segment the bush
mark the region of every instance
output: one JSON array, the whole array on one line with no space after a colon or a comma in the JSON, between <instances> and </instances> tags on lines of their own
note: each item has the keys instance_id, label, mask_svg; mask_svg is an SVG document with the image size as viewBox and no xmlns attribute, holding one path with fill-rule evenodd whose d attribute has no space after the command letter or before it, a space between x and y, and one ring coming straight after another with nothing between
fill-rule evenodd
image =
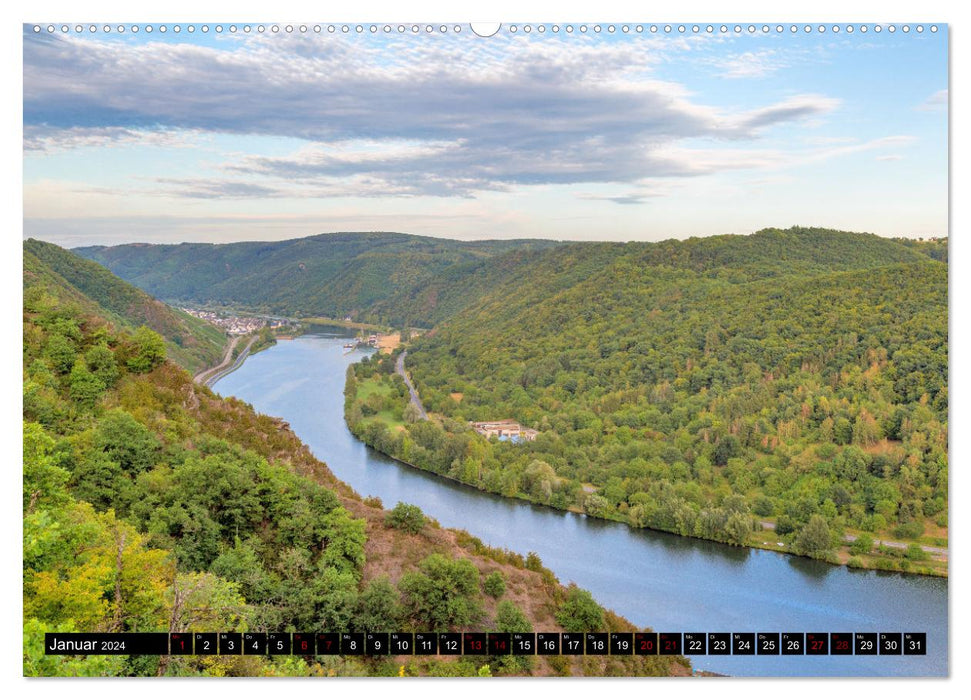
<instances>
[{"instance_id":1,"label":"bush","mask_svg":"<svg viewBox=\"0 0 971 700\"><path fill-rule=\"evenodd\" d=\"M589 592L575 586L571 586L566 600L560 607L555 616L556 620L567 632L584 632L604 629L604 618L603 611Z\"/></svg>"},{"instance_id":2,"label":"bush","mask_svg":"<svg viewBox=\"0 0 971 700\"><path fill-rule=\"evenodd\" d=\"M420 508L415 505L399 502L385 518L385 524L390 527L403 530L415 534L420 532L425 522L425 518Z\"/></svg>"},{"instance_id":3,"label":"bush","mask_svg":"<svg viewBox=\"0 0 971 700\"><path fill-rule=\"evenodd\" d=\"M818 514L812 516L806 526L801 529L794 542L794 550L800 554L816 558L822 558L828 553L832 546L830 529L825 519Z\"/></svg>"},{"instance_id":4,"label":"bush","mask_svg":"<svg viewBox=\"0 0 971 700\"><path fill-rule=\"evenodd\" d=\"M94 374L89 371L83 360L77 360L70 374L70 388L69 392L72 399L81 406L85 408L92 408L104 392L106 388L105 384Z\"/></svg>"},{"instance_id":5,"label":"bush","mask_svg":"<svg viewBox=\"0 0 971 700\"><path fill-rule=\"evenodd\" d=\"M915 520L910 522L898 525L893 531L893 536L904 539L915 539L921 537L924 532L924 528L921 522Z\"/></svg>"},{"instance_id":6,"label":"bush","mask_svg":"<svg viewBox=\"0 0 971 700\"><path fill-rule=\"evenodd\" d=\"M850 550L854 555L862 555L870 553L873 547L873 538L869 535L865 533L861 533L856 540L851 543Z\"/></svg>"},{"instance_id":7,"label":"bush","mask_svg":"<svg viewBox=\"0 0 971 700\"><path fill-rule=\"evenodd\" d=\"M141 326L133 333L130 351L126 364L129 370L136 373L145 373L149 372L162 363L166 357L166 350L163 338L157 333L145 326Z\"/></svg>"},{"instance_id":8,"label":"bush","mask_svg":"<svg viewBox=\"0 0 971 700\"><path fill-rule=\"evenodd\" d=\"M479 572L469 559L449 559L440 554L431 554L419 564L419 571L408 572L401 577L398 587L404 597L404 607L407 615L413 624L437 631L446 631L453 628L475 625L480 619L482 612L478 599L480 589Z\"/></svg>"},{"instance_id":9,"label":"bush","mask_svg":"<svg viewBox=\"0 0 971 700\"><path fill-rule=\"evenodd\" d=\"M759 495L755 500L753 504L753 511L756 515L765 517L772 515L775 509L774 500L770 497L763 495Z\"/></svg>"},{"instance_id":10,"label":"bush","mask_svg":"<svg viewBox=\"0 0 971 700\"><path fill-rule=\"evenodd\" d=\"M401 611L398 600L399 594L386 575L373 580L364 590L358 598L354 616L354 629L373 632L397 629Z\"/></svg>"},{"instance_id":11,"label":"bush","mask_svg":"<svg viewBox=\"0 0 971 700\"><path fill-rule=\"evenodd\" d=\"M483 581L483 589L485 593L492 597L497 599L505 593L506 585L503 573L496 571L489 574Z\"/></svg>"},{"instance_id":12,"label":"bush","mask_svg":"<svg viewBox=\"0 0 971 700\"><path fill-rule=\"evenodd\" d=\"M915 543L910 543L907 548L905 555L907 559L914 561L922 561L928 559L928 555L921 546Z\"/></svg>"},{"instance_id":13,"label":"bush","mask_svg":"<svg viewBox=\"0 0 971 700\"><path fill-rule=\"evenodd\" d=\"M775 529L776 534L782 536L791 533L795 531L796 525L792 519L787 515L784 514L777 517Z\"/></svg>"},{"instance_id":14,"label":"bush","mask_svg":"<svg viewBox=\"0 0 971 700\"><path fill-rule=\"evenodd\" d=\"M535 572L542 572L543 568L542 560L536 552L529 551L525 560L525 568Z\"/></svg>"},{"instance_id":15,"label":"bush","mask_svg":"<svg viewBox=\"0 0 971 700\"><path fill-rule=\"evenodd\" d=\"M725 528L725 535L728 543L736 545L744 545L753 531L753 524L751 518L736 512L731 514L726 523Z\"/></svg>"},{"instance_id":16,"label":"bush","mask_svg":"<svg viewBox=\"0 0 971 700\"><path fill-rule=\"evenodd\" d=\"M499 632L532 632L532 626L528 619L520 610L517 606L510 601L504 600L499 603L496 610L495 628Z\"/></svg>"}]
</instances>

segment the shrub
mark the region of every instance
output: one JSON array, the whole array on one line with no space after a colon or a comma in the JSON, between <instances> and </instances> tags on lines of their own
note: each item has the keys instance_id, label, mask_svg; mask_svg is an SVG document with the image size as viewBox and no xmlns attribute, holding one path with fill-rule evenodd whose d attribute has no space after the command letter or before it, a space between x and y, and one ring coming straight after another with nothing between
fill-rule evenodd
<instances>
[{"instance_id":1,"label":"shrub","mask_svg":"<svg viewBox=\"0 0 971 700\"><path fill-rule=\"evenodd\" d=\"M483 589L485 593L492 597L497 599L505 593L506 587L505 579L501 572L495 571L486 576L483 582Z\"/></svg>"},{"instance_id":2,"label":"shrub","mask_svg":"<svg viewBox=\"0 0 971 700\"><path fill-rule=\"evenodd\" d=\"M166 357L166 350L164 341L160 335L145 326L141 326L133 333L130 351L126 364L129 370L136 373L147 373L162 363Z\"/></svg>"},{"instance_id":3,"label":"shrub","mask_svg":"<svg viewBox=\"0 0 971 700\"><path fill-rule=\"evenodd\" d=\"M414 624L439 631L476 624L483 614L478 600L480 589L479 572L469 559L449 559L440 554L431 554L419 564L419 570L402 575L398 586L404 597L404 604L407 615Z\"/></svg>"},{"instance_id":4,"label":"shrub","mask_svg":"<svg viewBox=\"0 0 971 700\"><path fill-rule=\"evenodd\" d=\"M364 631L385 631L397 628L401 613L398 593L386 575L373 580L364 590L358 598L354 616L354 628Z\"/></svg>"},{"instance_id":5,"label":"shrub","mask_svg":"<svg viewBox=\"0 0 971 700\"><path fill-rule=\"evenodd\" d=\"M416 533L420 532L425 522L425 518L420 508L415 505L399 502L385 518L385 524L390 527L403 530L412 533Z\"/></svg>"},{"instance_id":6,"label":"shrub","mask_svg":"<svg viewBox=\"0 0 971 700\"><path fill-rule=\"evenodd\" d=\"M542 572L543 568L542 560L536 552L530 551L527 555L525 562L525 568L535 572Z\"/></svg>"},{"instance_id":7,"label":"shrub","mask_svg":"<svg viewBox=\"0 0 971 700\"><path fill-rule=\"evenodd\" d=\"M828 524L824 518L818 514L812 516L806 526L801 529L794 542L794 548L797 553L812 557L819 558L825 556L832 547L831 536Z\"/></svg>"},{"instance_id":8,"label":"shrub","mask_svg":"<svg viewBox=\"0 0 971 700\"><path fill-rule=\"evenodd\" d=\"M916 539L923 535L924 531L924 528L921 522L915 520L910 522L904 523L897 526L893 531L895 537L906 539Z\"/></svg>"},{"instance_id":9,"label":"shrub","mask_svg":"<svg viewBox=\"0 0 971 700\"><path fill-rule=\"evenodd\" d=\"M589 592L575 586L571 586L566 600L560 607L555 616L556 620L567 632L583 632L604 629L604 618L603 611Z\"/></svg>"},{"instance_id":10,"label":"shrub","mask_svg":"<svg viewBox=\"0 0 971 700\"><path fill-rule=\"evenodd\" d=\"M499 603L496 610L495 629L500 632L532 632L532 626L528 619L516 605L510 601L504 600Z\"/></svg>"},{"instance_id":11,"label":"shrub","mask_svg":"<svg viewBox=\"0 0 971 700\"><path fill-rule=\"evenodd\" d=\"M873 540L871 536L865 533L861 533L857 538L850 546L850 551L855 555L862 555L867 554L873 549Z\"/></svg>"},{"instance_id":12,"label":"shrub","mask_svg":"<svg viewBox=\"0 0 971 700\"><path fill-rule=\"evenodd\" d=\"M908 544L905 554L906 558L915 561L921 561L926 560L928 556L921 546L915 543Z\"/></svg>"}]
</instances>

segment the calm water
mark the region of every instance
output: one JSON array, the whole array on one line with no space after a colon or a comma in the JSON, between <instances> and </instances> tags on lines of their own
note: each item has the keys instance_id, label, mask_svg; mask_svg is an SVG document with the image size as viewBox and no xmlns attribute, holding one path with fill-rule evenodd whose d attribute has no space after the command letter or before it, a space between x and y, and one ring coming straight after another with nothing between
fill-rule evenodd
<instances>
[{"instance_id":1,"label":"calm water","mask_svg":"<svg viewBox=\"0 0 971 700\"><path fill-rule=\"evenodd\" d=\"M343 420L343 391L346 367L363 356L362 350L343 354L343 331L324 331L279 344L248 359L240 369L220 380L213 389L251 403L258 411L287 419L295 432L332 471L361 494L379 496L388 508L400 500L415 504L444 526L464 528L489 544L524 553L534 550L564 583L572 581L591 591L598 601L639 625L670 632L857 632L927 632L928 655L896 657L828 656L731 657L695 656L694 667L732 675L865 675L947 675L947 582L941 579L874 572L855 572L819 562L766 551L744 549L631 528L491 495L391 461L354 439Z\"/></svg>"}]
</instances>

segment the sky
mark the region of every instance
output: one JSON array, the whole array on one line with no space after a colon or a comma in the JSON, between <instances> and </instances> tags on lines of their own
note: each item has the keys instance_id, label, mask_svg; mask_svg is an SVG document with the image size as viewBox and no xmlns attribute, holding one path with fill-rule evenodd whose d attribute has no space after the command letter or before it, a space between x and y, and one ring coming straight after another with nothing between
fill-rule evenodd
<instances>
[{"instance_id":1,"label":"sky","mask_svg":"<svg viewBox=\"0 0 971 700\"><path fill-rule=\"evenodd\" d=\"M373 25L341 25L258 31L258 25L183 25L110 31L23 25L23 234L69 246L133 242L277 240L333 231L384 230L463 239L536 237L575 240L658 240L803 225L912 237L948 234L948 111L947 26L924 32L826 25L826 32L741 26L741 33L703 24L650 32L651 25L571 25L504 25L494 37L478 37L467 24L425 27Z\"/></svg>"}]
</instances>

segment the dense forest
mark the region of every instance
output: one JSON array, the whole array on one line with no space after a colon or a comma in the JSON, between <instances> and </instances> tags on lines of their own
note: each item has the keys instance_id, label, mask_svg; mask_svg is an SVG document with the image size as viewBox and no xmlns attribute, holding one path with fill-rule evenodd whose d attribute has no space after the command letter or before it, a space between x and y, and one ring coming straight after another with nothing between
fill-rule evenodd
<instances>
[{"instance_id":1,"label":"dense forest","mask_svg":"<svg viewBox=\"0 0 971 700\"><path fill-rule=\"evenodd\" d=\"M531 269L518 269L409 346L408 367L433 421L417 421L390 358L364 362L349 376L347 414L352 429L366 442L405 461L488 490L646 527L732 543L778 546L793 552L859 566L944 573L947 563L933 559L920 547L947 545L947 241L905 242L817 229L792 229L652 244L577 244L532 254ZM540 432L535 441L516 444L486 440L470 430L467 421L512 418ZM910 544L906 549L875 545L882 538ZM857 538L849 549L842 547L845 536Z\"/></svg>"},{"instance_id":2,"label":"dense forest","mask_svg":"<svg viewBox=\"0 0 971 700\"><path fill-rule=\"evenodd\" d=\"M461 270L511 250L546 249L556 244L550 241L528 240L466 242L393 233L336 233L278 242L160 245L134 244L109 247L98 246L79 248L74 251L103 265L123 279L164 300L202 304L215 303L299 317L322 316L341 318L347 315L362 318L374 303L406 291L420 282L455 267Z\"/></svg>"},{"instance_id":3,"label":"dense forest","mask_svg":"<svg viewBox=\"0 0 971 700\"><path fill-rule=\"evenodd\" d=\"M55 245L28 238L24 243L24 271L35 279L42 280L59 287L65 300L71 299L81 310L97 312L117 326L131 330L144 326L163 336L170 357L193 373L218 362L222 355L227 338L224 333L214 326L159 301L137 288L124 282L100 265L80 257Z\"/></svg>"},{"instance_id":4,"label":"dense forest","mask_svg":"<svg viewBox=\"0 0 971 700\"><path fill-rule=\"evenodd\" d=\"M601 608L584 590L562 587L537 558L487 547L467 533L443 529L406 503L386 511L377 499L362 499L332 475L279 419L262 416L240 401L218 397L168 358L163 338L144 325L132 330L101 304L138 296L121 281L108 279L109 295L92 299L48 266L28 251L38 245L25 243L23 329L23 532L24 674L29 676L510 675L685 675L691 671L681 657L271 657L45 656L42 643L45 632L222 631L575 630L591 628L631 632L632 624Z\"/></svg>"}]
</instances>

